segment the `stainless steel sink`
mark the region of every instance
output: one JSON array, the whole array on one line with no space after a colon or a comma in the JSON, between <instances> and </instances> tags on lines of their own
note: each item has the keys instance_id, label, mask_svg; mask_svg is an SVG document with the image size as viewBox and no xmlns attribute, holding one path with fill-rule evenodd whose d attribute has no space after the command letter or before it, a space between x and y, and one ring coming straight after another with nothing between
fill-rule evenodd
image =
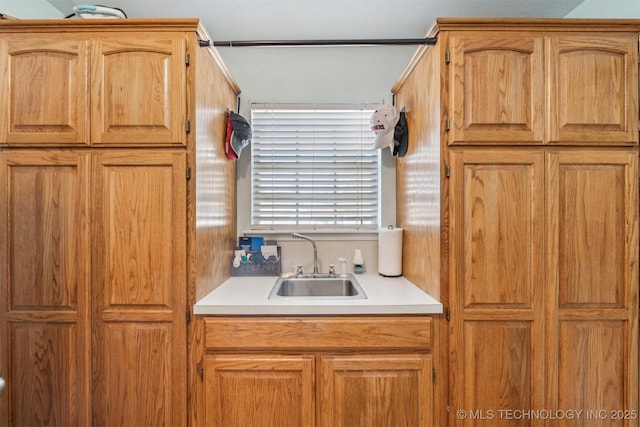
<instances>
[{"instance_id":1,"label":"stainless steel sink","mask_svg":"<svg viewBox=\"0 0 640 427\"><path fill-rule=\"evenodd\" d=\"M353 275L350 274L345 277L338 277L326 275L317 274L278 279L270 292L269 299L289 299L293 298L304 299L366 299L367 297L365 293Z\"/></svg>"}]
</instances>

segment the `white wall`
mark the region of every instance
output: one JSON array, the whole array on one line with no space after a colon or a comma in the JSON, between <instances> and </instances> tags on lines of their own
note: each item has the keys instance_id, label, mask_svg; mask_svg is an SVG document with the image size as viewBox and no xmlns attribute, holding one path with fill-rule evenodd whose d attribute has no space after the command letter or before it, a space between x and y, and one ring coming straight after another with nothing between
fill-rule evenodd
<instances>
[{"instance_id":1,"label":"white wall","mask_svg":"<svg viewBox=\"0 0 640 427\"><path fill-rule=\"evenodd\" d=\"M615 18L626 19L636 19L640 18L640 0L615 0L611 1L599 0L585 0L582 4L578 6L565 17L568 18L584 18L611 19Z\"/></svg>"},{"instance_id":2,"label":"white wall","mask_svg":"<svg viewBox=\"0 0 640 427\"><path fill-rule=\"evenodd\" d=\"M40 19L57 18L64 18L63 14L54 7L47 0L0 0L0 13L6 14L18 18Z\"/></svg>"}]
</instances>

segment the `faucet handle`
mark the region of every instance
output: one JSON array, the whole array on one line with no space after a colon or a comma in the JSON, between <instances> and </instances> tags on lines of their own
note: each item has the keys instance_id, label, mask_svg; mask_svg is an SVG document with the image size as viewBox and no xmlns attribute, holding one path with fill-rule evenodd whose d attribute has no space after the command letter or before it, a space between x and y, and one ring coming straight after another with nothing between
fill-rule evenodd
<instances>
[{"instance_id":1,"label":"faucet handle","mask_svg":"<svg viewBox=\"0 0 640 427\"><path fill-rule=\"evenodd\" d=\"M303 273L303 266L301 264L297 264L296 267L296 275L302 275Z\"/></svg>"},{"instance_id":2,"label":"faucet handle","mask_svg":"<svg viewBox=\"0 0 640 427\"><path fill-rule=\"evenodd\" d=\"M329 273L330 275L334 275L334 277L336 273L335 272L335 265L333 264L329 264Z\"/></svg>"}]
</instances>

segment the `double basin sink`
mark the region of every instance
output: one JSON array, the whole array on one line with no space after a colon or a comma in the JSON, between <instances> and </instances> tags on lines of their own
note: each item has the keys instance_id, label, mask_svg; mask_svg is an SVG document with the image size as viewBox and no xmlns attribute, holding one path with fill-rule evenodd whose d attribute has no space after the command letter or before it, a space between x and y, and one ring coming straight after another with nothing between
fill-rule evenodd
<instances>
[{"instance_id":1,"label":"double basin sink","mask_svg":"<svg viewBox=\"0 0 640 427\"><path fill-rule=\"evenodd\" d=\"M348 274L344 276L340 276L325 274L307 274L286 278L280 277L274 285L269 295L269 299L366 299L367 297L364 291L352 274Z\"/></svg>"}]
</instances>

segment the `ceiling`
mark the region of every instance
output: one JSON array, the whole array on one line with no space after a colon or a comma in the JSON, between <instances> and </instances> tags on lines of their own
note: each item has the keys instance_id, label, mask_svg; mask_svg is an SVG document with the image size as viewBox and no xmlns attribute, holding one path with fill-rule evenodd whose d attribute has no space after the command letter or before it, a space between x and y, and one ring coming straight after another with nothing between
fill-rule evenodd
<instances>
[{"instance_id":1,"label":"ceiling","mask_svg":"<svg viewBox=\"0 0 640 427\"><path fill-rule=\"evenodd\" d=\"M102 4L122 8L130 18L151 17L199 17L214 40L291 39L368 38L400 38L423 37L436 17L482 16L487 17L564 17L584 0L224 0L109 0ZM70 14L75 4L96 4L90 1L47 0L63 14Z\"/></svg>"},{"instance_id":2,"label":"ceiling","mask_svg":"<svg viewBox=\"0 0 640 427\"><path fill-rule=\"evenodd\" d=\"M74 4L99 4L120 8L131 18L198 17L214 41L261 40L361 39L423 38L437 17L564 17L585 0L223 0L103 0L99 2L76 0L46 0L64 16L71 14ZM372 48L266 48L224 47L219 50L225 62L245 95L257 102L342 102L346 99L364 101L388 99L389 91L415 51L416 46L384 46Z\"/></svg>"}]
</instances>

